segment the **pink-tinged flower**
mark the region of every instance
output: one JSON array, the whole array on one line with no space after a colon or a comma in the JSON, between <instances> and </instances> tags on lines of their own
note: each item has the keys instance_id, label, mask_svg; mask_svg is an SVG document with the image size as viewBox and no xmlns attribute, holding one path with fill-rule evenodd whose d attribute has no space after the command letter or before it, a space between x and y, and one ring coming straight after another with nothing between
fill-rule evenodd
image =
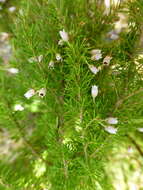
<instances>
[{"instance_id":1,"label":"pink-tinged flower","mask_svg":"<svg viewBox=\"0 0 143 190\"><path fill-rule=\"evenodd\" d=\"M91 93L93 100L94 102L95 100L95 99L98 94L98 86L94 85L93 85L91 89Z\"/></svg>"},{"instance_id":2,"label":"pink-tinged flower","mask_svg":"<svg viewBox=\"0 0 143 190\"><path fill-rule=\"evenodd\" d=\"M19 73L19 69L15 68L10 68L6 69L9 73L14 74L15 74Z\"/></svg>"},{"instance_id":3,"label":"pink-tinged flower","mask_svg":"<svg viewBox=\"0 0 143 190\"><path fill-rule=\"evenodd\" d=\"M91 59L91 60L96 61L94 60L98 60L102 58L102 55L101 50L97 49L93 49L91 52L91 56L92 54Z\"/></svg>"},{"instance_id":4,"label":"pink-tinged flower","mask_svg":"<svg viewBox=\"0 0 143 190\"><path fill-rule=\"evenodd\" d=\"M24 94L25 98L29 99L33 96L34 96L36 92L35 91L34 89L31 89L29 90Z\"/></svg>"},{"instance_id":5,"label":"pink-tinged flower","mask_svg":"<svg viewBox=\"0 0 143 190\"><path fill-rule=\"evenodd\" d=\"M60 30L59 33L63 41L68 42L69 38L68 34L69 33L65 32L64 28L61 32Z\"/></svg>"},{"instance_id":6,"label":"pink-tinged flower","mask_svg":"<svg viewBox=\"0 0 143 190\"><path fill-rule=\"evenodd\" d=\"M104 128L105 130L106 131L111 134L116 134L118 130L119 129L112 127L114 126L108 126Z\"/></svg>"},{"instance_id":7,"label":"pink-tinged flower","mask_svg":"<svg viewBox=\"0 0 143 190\"><path fill-rule=\"evenodd\" d=\"M50 69L54 69L55 64L54 61L51 60L49 63L48 68Z\"/></svg>"},{"instance_id":8,"label":"pink-tinged flower","mask_svg":"<svg viewBox=\"0 0 143 190\"><path fill-rule=\"evenodd\" d=\"M46 89L45 88L41 88L38 92L37 90L39 96L42 98L46 95Z\"/></svg>"},{"instance_id":9,"label":"pink-tinged flower","mask_svg":"<svg viewBox=\"0 0 143 190\"><path fill-rule=\"evenodd\" d=\"M112 58L113 57L107 56L103 59L103 64L108 65L109 65Z\"/></svg>"},{"instance_id":10,"label":"pink-tinged flower","mask_svg":"<svg viewBox=\"0 0 143 190\"><path fill-rule=\"evenodd\" d=\"M23 111L24 109L24 108L21 104L17 104L15 105L14 106L14 111Z\"/></svg>"},{"instance_id":11,"label":"pink-tinged flower","mask_svg":"<svg viewBox=\"0 0 143 190\"><path fill-rule=\"evenodd\" d=\"M116 118L110 117L106 119L106 121L108 124L112 124L113 125L118 123L118 119Z\"/></svg>"},{"instance_id":12,"label":"pink-tinged flower","mask_svg":"<svg viewBox=\"0 0 143 190\"><path fill-rule=\"evenodd\" d=\"M99 71L100 70L93 65L88 65L90 70L93 74L97 74Z\"/></svg>"}]
</instances>

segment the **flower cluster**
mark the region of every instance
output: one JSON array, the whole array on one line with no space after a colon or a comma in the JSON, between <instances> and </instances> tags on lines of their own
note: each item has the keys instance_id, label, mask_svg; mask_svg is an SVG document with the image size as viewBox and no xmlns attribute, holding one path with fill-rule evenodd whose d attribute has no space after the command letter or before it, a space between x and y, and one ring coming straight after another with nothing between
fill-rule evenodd
<instances>
[{"instance_id":1,"label":"flower cluster","mask_svg":"<svg viewBox=\"0 0 143 190\"><path fill-rule=\"evenodd\" d=\"M39 97L43 98L46 94L46 89L45 88L41 88L41 89L36 91L33 89L28 90L24 95L25 98L29 99L35 95L38 94Z\"/></svg>"},{"instance_id":2,"label":"flower cluster","mask_svg":"<svg viewBox=\"0 0 143 190\"><path fill-rule=\"evenodd\" d=\"M116 118L110 117L106 119L106 123L111 125L107 126L104 127L105 131L106 131L111 134L116 134L118 129L112 126L113 125L119 124L118 123L118 119Z\"/></svg>"},{"instance_id":3,"label":"flower cluster","mask_svg":"<svg viewBox=\"0 0 143 190\"><path fill-rule=\"evenodd\" d=\"M118 123L118 119L116 118L110 117L106 119L106 123L111 125L108 126L106 126L104 127L105 131L106 131L111 134L116 134L117 132L117 128L113 127L112 125L114 125ZM94 60L98 60L102 58L102 54L101 50L97 49L93 49L91 52L91 60L96 61ZM92 99L93 97L93 102L95 102L95 98L97 97L98 93L98 86L94 85L92 85L91 91ZM97 68L93 65L88 65L89 68L91 72L95 75L100 71L101 67L99 68ZM112 58L111 56L105 56L105 58L103 60L103 65L109 65Z\"/></svg>"},{"instance_id":4,"label":"flower cluster","mask_svg":"<svg viewBox=\"0 0 143 190\"><path fill-rule=\"evenodd\" d=\"M59 40L58 45L63 46L61 45L65 45L63 44L69 41L69 36L67 32L65 32L64 28L61 32L60 30L59 32L61 39ZM59 63L60 62L63 60L62 55L61 57L60 53L56 53L55 57L55 61L51 60L49 63L48 68L50 69L54 69L55 66L55 62Z\"/></svg>"},{"instance_id":5,"label":"flower cluster","mask_svg":"<svg viewBox=\"0 0 143 190\"><path fill-rule=\"evenodd\" d=\"M93 49L90 53L91 53L91 60L96 61L94 60L98 60L102 58L102 54L101 50L97 49ZM98 94L98 86L94 85L93 85L91 89L91 93L93 100L94 102L95 100L95 99ZM95 75L101 70L101 67L99 67L97 68L96 66L92 65L88 65L89 68L91 72ZM103 59L103 64L105 65L109 65L112 58L113 57L107 56Z\"/></svg>"}]
</instances>

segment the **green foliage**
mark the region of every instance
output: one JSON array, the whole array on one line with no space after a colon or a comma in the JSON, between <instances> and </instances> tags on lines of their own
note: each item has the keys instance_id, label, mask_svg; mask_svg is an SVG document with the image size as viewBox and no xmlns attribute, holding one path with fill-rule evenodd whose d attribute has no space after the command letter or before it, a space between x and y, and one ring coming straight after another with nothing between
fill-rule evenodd
<instances>
[{"instance_id":1,"label":"green foliage","mask_svg":"<svg viewBox=\"0 0 143 190\"><path fill-rule=\"evenodd\" d=\"M2 70L0 76L1 85L0 94L1 101L0 106L0 127L9 131L15 148L11 149L6 159L3 158L0 163L0 184L8 189L27 190L44 190L48 189L53 190L110 190L114 189L112 181L108 172L105 167L108 163L108 158L112 152L112 148L120 146L120 142L126 139L125 135L137 133L136 129L142 126L143 88L142 90L143 81L142 72L137 68L142 66L142 59L139 58L140 52L139 45L142 35L141 31L143 14L143 4L142 0L125 3L118 7L112 7L110 15L104 14L104 5L98 1L78 0L70 1L72 0L24 0L20 2L20 12L17 16L12 30L12 37L11 42L13 46L13 55L10 61L10 66L18 68L20 72L13 76ZM128 29L121 32L118 40L113 40L109 39L107 33L111 31L114 27L114 23L118 18L118 13L123 13L128 15ZM90 51L93 49L101 49L104 57L107 55L113 56L111 62L108 66L103 65L103 59L96 61L91 60ZM119 121L116 127L119 131L115 134L109 134L104 129L107 117L117 117ZM42 98L37 94L27 100L23 95L30 89L34 89L37 91L42 88L46 89L46 95ZM69 33L69 41L65 42L63 46L57 45L60 38L59 31L64 30ZM94 102L91 95L91 86L96 84L99 88L99 93ZM95 75L88 69L91 64L102 69ZM12 110L15 104L22 104L25 109L20 112ZM62 56L62 61L57 61L55 57L58 52ZM54 69L49 68L49 64L52 59L55 64ZM33 62L29 61L31 57L37 57ZM43 59L38 61L39 55L43 55Z\"/></svg>"}]
</instances>

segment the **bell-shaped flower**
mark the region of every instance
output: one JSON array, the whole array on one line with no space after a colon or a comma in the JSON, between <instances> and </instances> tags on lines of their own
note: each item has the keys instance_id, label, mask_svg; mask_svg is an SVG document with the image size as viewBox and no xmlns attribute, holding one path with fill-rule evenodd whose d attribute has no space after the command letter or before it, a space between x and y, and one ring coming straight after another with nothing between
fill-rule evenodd
<instances>
[{"instance_id":1,"label":"bell-shaped flower","mask_svg":"<svg viewBox=\"0 0 143 190\"><path fill-rule=\"evenodd\" d=\"M93 65L88 65L90 70L93 74L97 74L99 71L100 70Z\"/></svg>"},{"instance_id":2,"label":"bell-shaped flower","mask_svg":"<svg viewBox=\"0 0 143 190\"><path fill-rule=\"evenodd\" d=\"M51 60L49 63L48 68L50 69L54 69L55 64L54 61Z\"/></svg>"},{"instance_id":3,"label":"bell-shaped flower","mask_svg":"<svg viewBox=\"0 0 143 190\"><path fill-rule=\"evenodd\" d=\"M10 68L6 69L9 73L14 74L15 74L19 73L19 69L15 68Z\"/></svg>"},{"instance_id":4,"label":"bell-shaped flower","mask_svg":"<svg viewBox=\"0 0 143 190\"><path fill-rule=\"evenodd\" d=\"M31 63L36 62L41 62L43 58L43 55L39 55L38 57L32 57L27 60Z\"/></svg>"},{"instance_id":5,"label":"bell-shaped flower","mask_svg":"<svg viewBox=\"0 0 143 190\"><path fill-rule=\"evenodd\" d=\"M113 117L110 117L106 119L106 121L109 125L110 124L114 125L118 123L118 119Z\"/></svg>"},{"instance_id":6,"label":"bell-shaped flower","mask_svg":"<svg viewBox=\"0 0 143 190\"><path fill-rule=\"evenodd\" d=\"M29 90L24 94L25 98L29 99L33 96L34 96L36 92L35 91L34 89L31 89Z\"/></svg>"},{"instance_id":7,"label":"bell-shaped flower","mask_svg":"<svg viewBox=\"0 0 143 190\"><path fill-rule=\"evenodd\" d=\"M112 58L113 57L107 56L103 59L103 64L105 65L109 65Z\"/></svg>"},{"instance_id":8,"label":"bell-shaped flower","mask_svg":"<svg viewBox=\"0 0 143 190\"><path fill-rule=\"evenodd\" d=\"M38 91L38 95L42 98L46 95L46 89L44 88L42 88Z\"/></svg>"},{"instance_id":9,"label":"bell-shaped flower","mask_svg":"<svg viewBox=\"0 0 143 190\"><path fill-rule=\"evenodd\" d=\"M137 129L139 132L143 132L143 128L139 128Z\"/></svg>"},{"instance_id":10,"label":"bell-shaped flower","mask_svg":"<svg viewBox=\"0 0 143 190\"><path fill-rule=\"evenodd\" d=\"M114 126L108 126L104 128L105 130L106 131L111 134L116 134L118 130L119 129L112 127Z\"/></svg>"},{"instance_id":11,"label":"bell-shaped flower","mask_svg":"<svg viewBox=\"0 0 143 190\"><path fill-rule=\"evenodd\" d=\"M93 100L94 102L95 100L95 99L98 94L98 86L94 85L93 85L91 89L91 93Z\"/></svg>"},{"instance_id":12,"label":"bell-shaped flower","mask_svg":"<svg viewBox=\"0 0 143 190\"><path fill-rule=\"evenodd\" d=\"M101 50L97 49L93 49L91 52L91 56L92 54L91 59L91 60L96 61L94 60L98 60L102 58L102 55Z\"/></svg>"},{"instance_id":13,"label":"bell-shaped flower","mask_svg":"<svg viewBox=\"0 0 143 190\"><path fill-rule=\"evenodd\" d=\"M14 111L23 111L24 109L24 108L21 104L17 104L15 105L14 106Z\"/></svg>"},{"instance_id":14,"label":"bell-shaped flower","mask_svg":"<svg viewBox=\"0 0 143 190\"><path fill-rule=\"evenodd\" d=\"M16 7L12 6L13 7L9 7L8 10L8 11L12 13L16 11Z\"/></svg>"},{"instance_id":15,"label":"bell-shaped flower","mask_svg":"<svg viewBox=\"0 0 143 190\"><path fill-rule=\"evenodd\" d=\"M64 45L64 41L62 39L58 41L58 45L63 46Z\"/></svg>"},{"instance_id":16,"label":"bell-shaped flower","mask_svg":"<svg viewBox=\"0 0 143 190\"><path fill-rule=\"evenodd\" d=\"M56 55L56 59L58 62L63 60L62 59L62 58L60 54L58 52Z\"/></svg>"},{"instance_id":17,"label":"bell-shaped flower","mask_svg":"<svg viewBox=\"0 0 143 190\"><path fill-rule=\"evenodd\" d=\"M65 32L64 28L61 32L60 30L59 33L61 37L64 42L68 42L69 38L68 34L69 33Z\"/></svg>"}]
</instances>

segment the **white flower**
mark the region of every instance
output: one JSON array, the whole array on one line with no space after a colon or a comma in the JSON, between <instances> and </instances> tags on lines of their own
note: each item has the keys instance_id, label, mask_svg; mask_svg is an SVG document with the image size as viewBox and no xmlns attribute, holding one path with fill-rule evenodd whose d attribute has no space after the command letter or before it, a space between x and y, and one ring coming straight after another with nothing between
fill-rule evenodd
<instances>
[{"instance_id":1,"label":"white flower","mask_svg":"<svg viewBox=\"0 0 143 190\"><path fill-rule=\"evenodd\" d=\"M39 63L40 62L41 62L43 58L43 55L39 55L37 58Z\"/></svg>"},{"instance_id":2,"label":"white flower","mask_svg":"<svg viewBox=\"0 0 143 190\"><path fill-rule=\"evenodd\" d=\"M91 50L91 52L92 55L98 54L101 54L101 50L99 49L95 49Z\"/></svg>"},{"instance_id":3,"label":"white flower","mask_svg":"<svg viewBox=\"0 0 143 190\"><path fill-rule=\"evenodd\" d=\"M91 52L92 58L91 56L91 60L94 60L92 61L97 60L98 60L102 58L102 55L101 50L97 49L93 49Z\"/></svg>"},{"instance_id":4,"label":"white flower","mask_svg":"<svg viewBox=\"0 0 143 190\"><path fill-rule=\"evenodd\" d=\"M2 1L2 3L6 1L7 0L0 0L1 3Z\"/></svg>"},{"instance_id":5,"label":"white flower","mask_svg":"<svg viewBox=\"0 0 143 190\"><path fill-rule=\"evenodd\" d=\"M113 34L109 37L113 40L117 40L119 37L119 35L117 34Z\"/></svg>"},{"instance_id":6,"label":"white flower","mask_svg":"<svg viewBox=\"0 0 143 190\"><path fill-rule=\"evenodd\" d=\"M98 86L94 85L93 85L91 89L91 94L93 98L93 102L98 94Z\"/></svg>"},{"instance_id":7,"label":"white flower","mask_svg":"<svg viewBox=\"0 0 143 190\"><path fill-rule=\"evenodd\" d=\"M45 88L41 88L38 92L38 95L43 98L46 94L46 89Z\"/></svg>"},{"instance_id":8,"label":"white flower","mask_svg":"<svg viewBox=\"0 0 143 190\"><path fill-rule=\"evenodd\" d=\"M113 125L118 123L118 119L116 118L110 117L106 119L106 121L108 124L112 124Z\"/></svg>"},{"instance_id":9,"label":"white flower","mask_svg":"<svg viewBox=\"0 0 143 190\"><path fill-rule=\"evenodd\" d=\"M58 45L63 46L64 45L64 41L62 39L58 41Z\"/></svg>"},{"instance_id":10,"label":"white flower","mask_svg":"<svg viewBox=\"0 0 143 190\"><path fill-rule=\"evenodd\" d=\"M33 96L35 95L35 90L33 89L28 90L25 94L24 93L25 98L29 99Z\"/></svg>"},{"instance_id":11,"label":"white flower","mask_svg":"<svg viewBox=\"0 0 143 190\"><path fill-rule=\"evenodd\" d=\"M110 62L112 58L113 57L107 56L103 59L103 64L108 65L109 65Z\"/></svg>"},{"instance_id":12,"label":"white flower","mask_svg":"<svg viewBox=\"0 0 143 190\"><path fill-rule=\"evenodd\" d=\"M69 39L68 34L69 33L65 32L64 28L61 32L60 30L59 33L63 41L67 42Z\"/></svg>"},{"instance_id":13,"label":"white flower","mask_svg":"<svg viewBox=\"0 0 143 190\"><path fill-rule=\"evenodd\" d=\"M15 74L19 73L19 69L15 68L10 68L6 69L9 73L14 74Z\"/></svg>"},{"instance_id":14,"label":"white flower","mask_svg":"<svg viewBox=\"0 0 143 190\"><path fill-rule=\"evenodd\" d=\"M37 58L36 57L32 57L27 60L31 63L36 62L37 62Z\"/></svg>"},{"instance_id":15,"label":"white flower","mask_svg":"<svg viewBox=\"0 0 143 190\"><path fill-rule=\"evenodd\" d=\"M54 69L54 67L55 63L51 60L49 63L48 68L50 69Z\"/></svg>"},{"instance_id":16,"label":"white flower","mask_svg":"<svg viewBox=\"0 0 143 190\"><path fill-rule=\"evenodd\" d=\"M137 129L139 132L143 132L143 128L139 128Z\"/></svg>"},{"instance_id":17,"label":"white flower","mask_svg":"<svg viewBox=\"0 0 143 190\"><path fill-rule=\"evenodd\" d=\"M111 134L116 134L118 129L111 126L108 126L104 128L105 130L106 131Z\"/></svg>"},{"instance_id":18,"label":"white flower","mask_svg":"<svg viewBox=\"0 0 143 190\"><path fill-rule=\"evenodd\" d=\"M1 32L0 35L0 41L2 41L2 42L8 39L9 35L9 34L5 32Z\"/></svg>"},{"instance_id":19,"label":"white flower","mask_svg":"<svg viewBox=\"0 0 143 190\"><path fill-rule=\"evenodd\" d=\"M16 9L17 8L13 6L8 8L9 12L11 12L11 13L15 11Z\"/></svg>"},{"instance_id":20,"label":"white flower","mask_svg":"<svg viewBox=\"0 0 143 190\"><path fill-rule=\"evenodd\" d=\"M82 127L78 126L75 126L75 130L78 132L82 131Z\"/></svg>"},{"instance_id":21,"label":"white flower","mask_svg":"<svg viewBox=\"0 0 143 190\"><path fill-rule=\"evenodd\" d=\"M89 65L88 64L89 68L93 74L97 74L99 72L99 68L98 70L94 65Z\"/></svg>"},{"instance_id":22,"label":"white flower","mask_svg":"<svg viewBox=\"0 0 143 190\"><path fill-rule=\"evenodd\" d=\"M62 58L60 54L58 52L56 55L56 60L58 61L62 61Z\"/></svg>"},{"instance_id":23,"label":"white flower","mask_svg":"<svg viewBox=\"0 0 143 190\"><path fill-rule=\"evenodd\" d=\"M39 55L38 57L32 57L27 60L31 63L36 62L38 62L36 61L41 62L43 58L43 55Z\"/></svg>"},{"instance_id":24,"label":"white flower","mask_svg":"<svg viewBox=\"0 0 143 190\"><path fill-rule=\"evenodd\" d=\"M119 35L113 30L112 30L108 33L109 39L113 40L117 40L119 37Z\"/></svg>"},{"instance_id":25,"label":"white flower","mask_svg":"<svg viewBox=\"0 0 143 190\"><path fill-rule=\"evenodd\" d=\"M14 111L23 111L24 109L24 107L22 105L18 104L17 103L14 107Z\"/></svg>"}]
</instances>

